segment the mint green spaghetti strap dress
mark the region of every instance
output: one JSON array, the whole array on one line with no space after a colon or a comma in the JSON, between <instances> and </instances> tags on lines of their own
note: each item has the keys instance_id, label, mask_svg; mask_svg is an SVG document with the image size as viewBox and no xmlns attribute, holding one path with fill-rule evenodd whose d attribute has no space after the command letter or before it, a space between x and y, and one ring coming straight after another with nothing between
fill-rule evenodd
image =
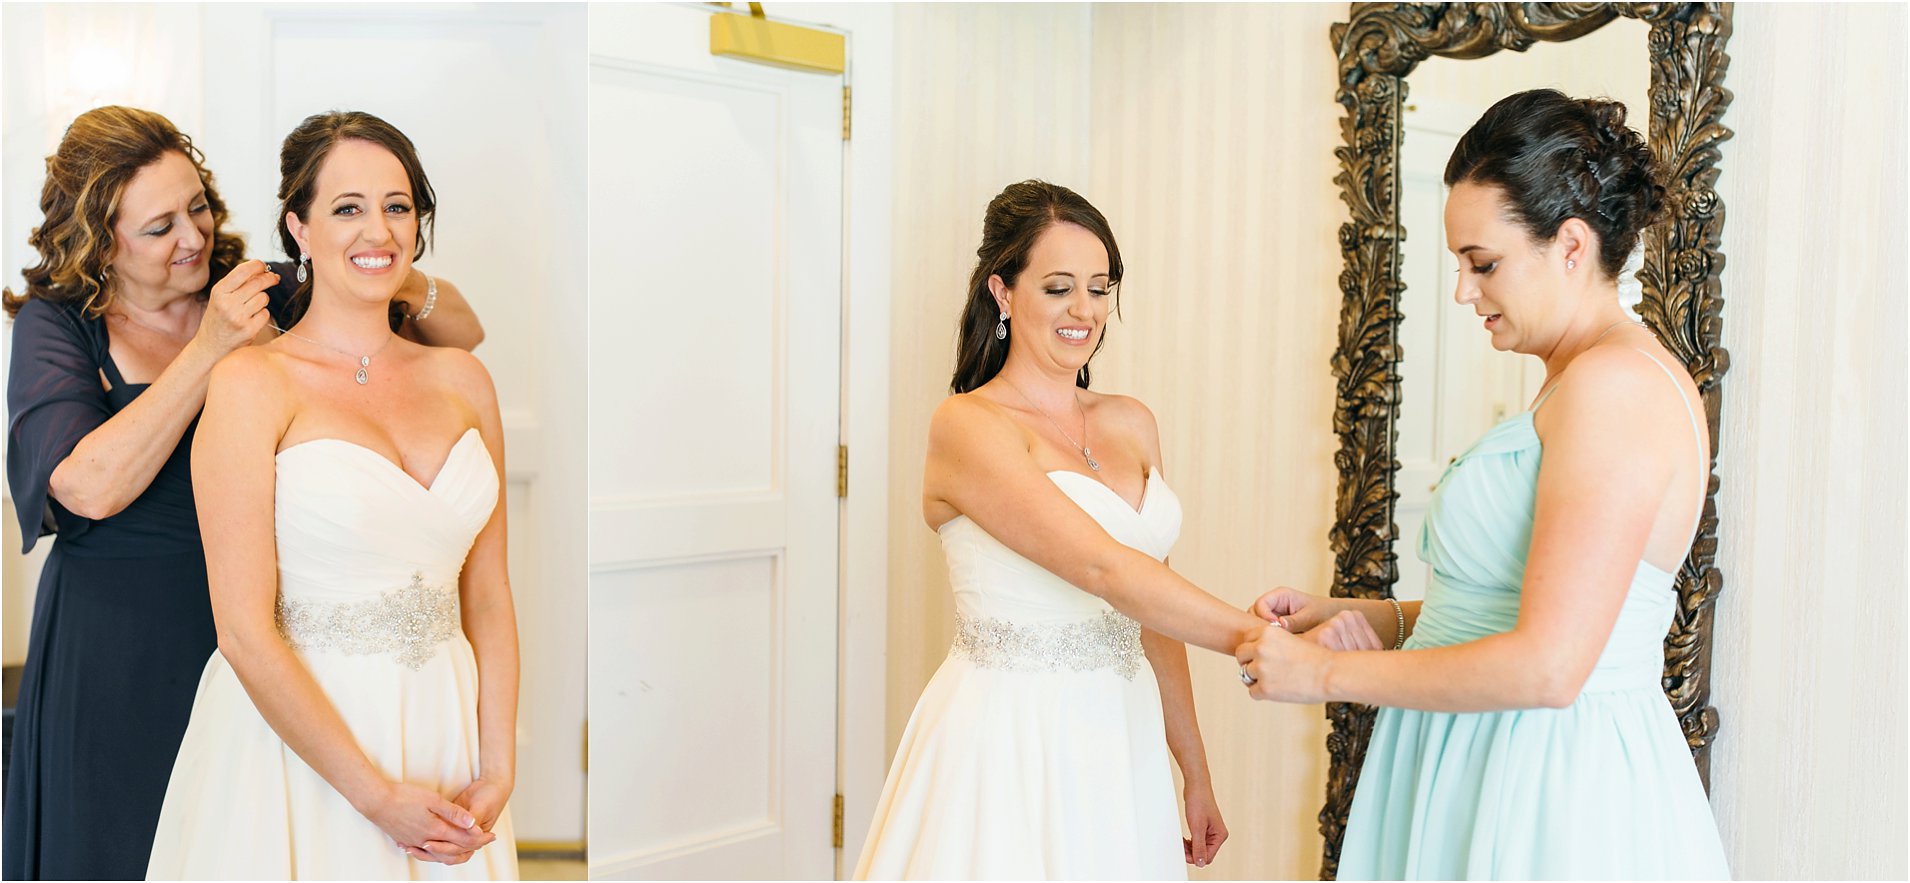
<instances>
[{"instance_id":1,"label":"mint green spaghetti strap dress","mask_svg":"<svg viewBox=\"0 0 1910 883\"><path fill-rule=\"evenodd\" d=\"M1352 806L1341 852L1339 879L1716 879L1730 876L1717 828L1681 729L1660 684L1663 649L1677 599L1672 575L1640 561L1605 650L1576 702L1567 707L1476 713L1439 713L1388 707L1379 710ZM1404 649L1455 645L1514 628L1533 520L1542 449L1528 410L1496 425L1448 467L1433 496L1418 552L1434 569L1416 625ZM1695 436L1697 415L1687 398Z\"/></svg>"}]
</instances>

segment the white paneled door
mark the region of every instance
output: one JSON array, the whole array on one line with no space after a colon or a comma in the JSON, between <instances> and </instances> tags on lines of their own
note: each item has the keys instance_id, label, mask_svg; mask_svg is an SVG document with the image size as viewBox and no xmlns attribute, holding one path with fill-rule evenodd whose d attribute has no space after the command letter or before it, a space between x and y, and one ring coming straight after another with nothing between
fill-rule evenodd
<instances>
[{"instance_id":1,"label":"white paneled door","mask_svg":"<svg viewBox=\"0 0 1910 883\"><path fill-rule=\"evenodd\" d=\"M839 426L842 263L842 78L766 67L710 55L708 6L593 5L589 27L590 569L590 872L595 878L826 879L835 875L832 820L835 773L838 526L836 471Z\"/></svg>"}]
</instances>

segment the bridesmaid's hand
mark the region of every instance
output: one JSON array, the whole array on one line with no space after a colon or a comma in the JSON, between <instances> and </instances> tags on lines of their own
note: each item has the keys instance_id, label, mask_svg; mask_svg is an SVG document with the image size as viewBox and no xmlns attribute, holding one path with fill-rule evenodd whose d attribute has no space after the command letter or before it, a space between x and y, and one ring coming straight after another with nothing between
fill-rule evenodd
<instances>
[{"instance_id":1,"label":"bridesmaid's hand","mask_svg":"<svg viewBox=\"0 0 1910 883\"><path fill-rule=\"evenodd\" d=\"M1326 701L1325 677L1332 653L1316 643L1294 635L1277 626L1270 625L1261 629L1256 638L1236 648L1236 660L1254 681L1247 689L1253 698L1307 704Z\"/></svg>"},{"instance_id":2,"label":"bridesmaid's hand","mask_svg":"<svg viewBox=\"0 0 1910 883\"><path fill-rule=\"evenodd\" d=\"M1301 638L1328 650L1337 651L1378 651L1386 648L1366 617L1350 610L1342 610L1320 625L1307 631Z\"/></svg>"},{"instance_id":3,"label":"bridesmaid's hand","mask_svg":"<svg viewBox=\"0 0 1910 883\"><path fill-rule=\"evenodd\" d=\"M408 855L421 860L453 865L466 861L475 850L495 840L495 836L480 828L473 813L446 800L434 791L414 784L398 782L391 784L364 814L388 836ZM435 846L446 851L441 852L426 847Z\"/></svg>"},{"instance_id":4,"label":"bridesmaid's hand","mask_svg":"<svg viewBox=\"0 0 1910 883\"><path fill-rule=\"evenodd\" d=\"M1184 797L1187 825L1192 838L1183 838L1185 860L1198 868L1204 868L1212 862L1220 847L1226 840L1229 833L1222 819L1210 783L1189 783L1184 790Z\"/></svg>"},{"instance_id":5,"label":"bridesmaid's hand","mask_svg":"<svg viewBox=\"0 0 1910 883\"><path fill-rule=\"evenodd\" d=\"M1250 606L1249 611L1265 621L1284 625L1291 634L1304 633L1330 619L1343 608L1338 599L1315 596L1290 587L1282 586L1265 593Z\"/></svg>"}]
</instances>

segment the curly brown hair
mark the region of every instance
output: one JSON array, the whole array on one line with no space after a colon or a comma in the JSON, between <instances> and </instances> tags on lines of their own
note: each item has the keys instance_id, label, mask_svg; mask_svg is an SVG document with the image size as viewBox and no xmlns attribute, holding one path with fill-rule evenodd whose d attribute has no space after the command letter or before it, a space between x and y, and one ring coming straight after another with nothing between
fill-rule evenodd
<instances>
[{"instance_id":1,"label":"curly brown hair","mask_svg":"<svg viewBox=\"0 0 1910 883\"><path fill-rule=\"evenodd\" d=\"M47 172L40 203L44 219L28 238L40 257L39 263L22 271L26 284L23 295L6 288L0 297L7 315L12 316L31 298L80 305L90 316L99 317L113 304L115 293L107 279L116 245L113 229L126 187L139 171L175 151L191 160L203 186L213 222L207 287L197 296L208 297L211 286L244 260L244 240L240 234L222 231L230 216L199 149L166 118L154 112L122 106L105 106L82 113L70 124L54 154L46 158Z\"/></svg>"}]
</instances>

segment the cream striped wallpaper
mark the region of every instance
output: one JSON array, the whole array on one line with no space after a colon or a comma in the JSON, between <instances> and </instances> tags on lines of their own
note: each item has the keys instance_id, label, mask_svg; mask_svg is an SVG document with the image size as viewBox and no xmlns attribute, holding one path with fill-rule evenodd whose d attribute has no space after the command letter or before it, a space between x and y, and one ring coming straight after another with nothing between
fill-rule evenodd
<instances>
[{"instance_id":1,"label":"cream striped wallpaper","mask_svg":"<svg viewBox=\"0 0 1910 883\"><path fill-rule=\"evenodd\" d=\"M1283 583L1324 592L1332 565L1327 543L1334 491L1333 381L1328 370L1339 312L1337 231L1343 212L1333 181L1338 118L1328 26L1345 11L1332 6L1100 5L1095 14L1092 197L1116 226L1128 268L1123 295L1124 320L1113 327L1096 385L1134 395L1152 407L1161 426L1165 474L1185 502L1184 532L1171 560L1176 569L1209 591L1244 606L1266 588ZM1193 649L1195 692L1221 807L1234 835L1216 864L1196 878L1308 878L1317 876L1320 845L1316 817L1323 795L1325 721L1321 707L1254 703L1243 694L1232 659Z\"/></svg>"},{"instance_id":2,"label":"cream striped wallpaper","mask_svg":"<svg viewBox=\"0 0 1910 883\"><path fill-rule=\"evenodd\" d=\"M1906 321L1906 40L1910 16L1903 5L1736 5L1727 84L1736 97L1724 120L1736 133L1724 146L1718 189L1729 214L1723 233L1724 340L1733 364L1725 379L1720 446L1720 566L1726 580L1717 615L1713 686L1724 729L1713 751L1713 804L1736 876L1751 878L1904 878L1910 871L1906 853L1906 591Z\"/></svg>"},{"instance_id":3,"label":"cream striped wallpaper","mask_svg":"<svg viewBox=\"0 0 1910 883\"><path fill-rule=\"evenodd\" d=\"M888 719L887 753L891 756L922 687L945 655L952 632L953 604L937 536L925 525L921 513L922 470L929 417L947 391L953 368L955 332L987 202L1008 183L1034 176L1067 184L1085 180L1088 167L1088 90L1089 18L1087 7L1052 5L896 5L895 10L894 198L890 490L891 495Z\"/></svg>"}]
</instances>

